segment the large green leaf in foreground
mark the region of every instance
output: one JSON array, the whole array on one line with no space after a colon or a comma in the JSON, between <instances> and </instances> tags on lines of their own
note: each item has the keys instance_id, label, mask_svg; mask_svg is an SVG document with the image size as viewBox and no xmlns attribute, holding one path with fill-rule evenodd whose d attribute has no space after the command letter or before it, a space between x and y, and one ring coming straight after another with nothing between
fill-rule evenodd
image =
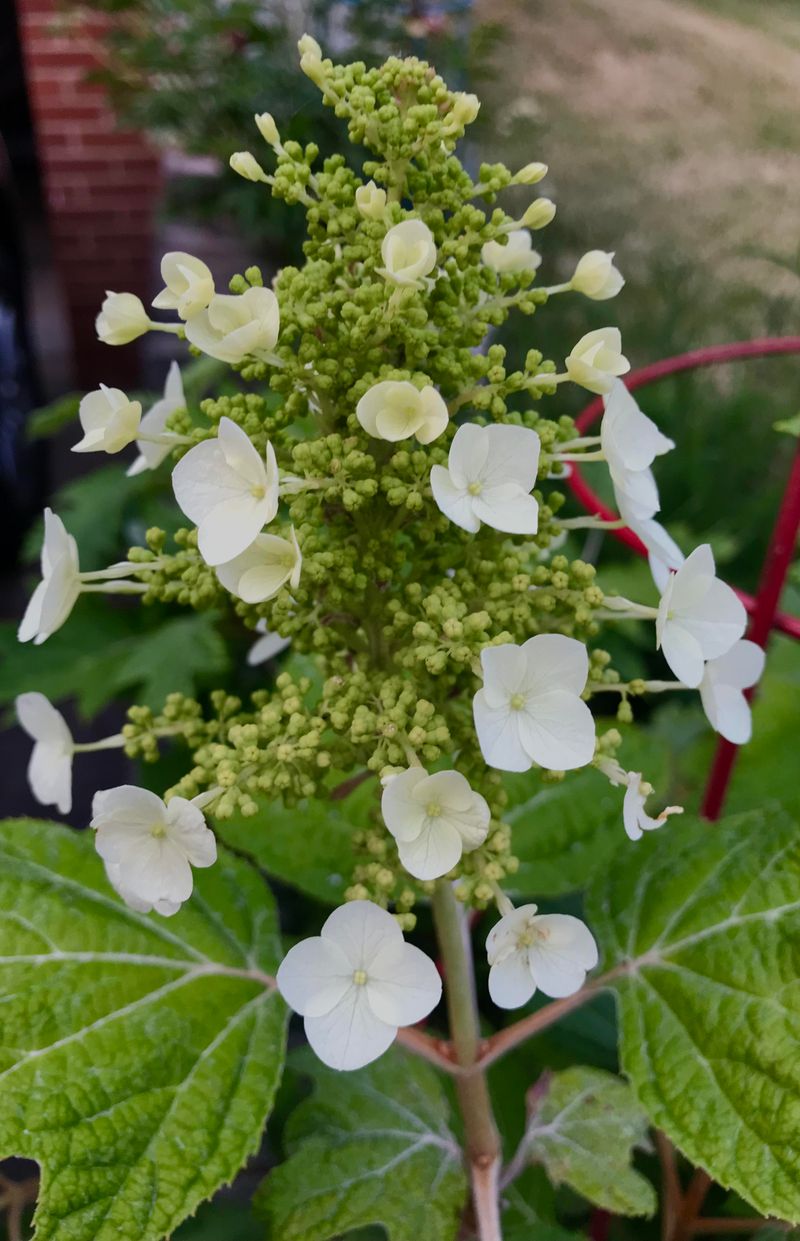
<instances>
[{"instance_id":1,"label":"large green leaf in foreground","mask_svg":"<svg viewBox=\"0 0 800 1241\"><path fill-rule=\"evenodd\" d=\"M627 859L599 882L589 903L588 920L605 949L605 966L620 971L615 981L620 1003L622 1064L650 1117L693 1162L752 1203L762 1213L797 1221L800 1213L800 826L777 809L747 813L712 825L691 819L671 824L630 849Z\"/></svg>"},{"instance_id":2,"label":"large green leaf in foreground","mask_svg":"<svg viewBox=\"0 0 800 1241\"><path fill-rule=\"evenodd\" d=\"M258 1145L284 1062L285 1007L270 983L279 955L274 906L269 891L248 865L224 854L213 868L196 873L196 894L178 915L169 920L130 912L111 892L90 838L51 824L16 819L0 824L0 1156L23 1155L41 1163L42 1183L37 1218L37 1241L154 1241L167 1235L205 1198L230 1179Z\"/></svg>"},{"instance_id":3,"label":"large green leaf in foreground","mask_svg":"<svg viewBox=\"0 0 800 1241\"><path fill-rule=\"evenodd\" d=\"M371 1224L381 1224L392 1241L455 1241L466 1196L466 1180L460 1148L448 1126L449 1104L433 1069L394 1047L378 1061L354 1073L338 1073L326 1068L305 1049L292 1062L315 1079L315 1092L291 1114L285 1135L290 1157L267 1177L256 1198L256 1209L268 1224L267 1241L325 1241L349 1230Z\"/></svg>"}]
</instances>

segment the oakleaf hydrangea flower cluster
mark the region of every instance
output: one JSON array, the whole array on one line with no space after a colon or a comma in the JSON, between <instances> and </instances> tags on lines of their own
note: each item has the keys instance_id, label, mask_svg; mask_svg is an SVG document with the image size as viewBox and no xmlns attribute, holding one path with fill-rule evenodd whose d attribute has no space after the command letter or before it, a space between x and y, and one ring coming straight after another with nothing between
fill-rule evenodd
<instances>
[{"instance_id":1,"label":"oakleaf hydrangea flower cluster","mask_svg":"<svg viewBox=\"0 0 800 1241\"><path fill-rule=\"evenodd\" d=\"M479 109L476 97L452 92L424 61L392 58L379 68L334 65L310 37L300 41L301 66L366 155L360 177L338 155L318 166L316 147L283 141L269 113L254 118L267 154L235 153L233 171L307 214L304 266L280 270L269 288L253 266L220 291L204 259L177 251L164 256L154 318L133 294L109 291L96 321L99 339L118 347L152 330L173 333L190 352L226 362L239 376L240 391L187 408L178 364L170 367L162 397L147 411L110 382L82 400L80 452L138 452L127 473L169 469L176 502L186 521L171 540L157 528L121 562L92 573L81 572L76 544L56 514L46 511L41 578L20 625L19 640L43 642L66 622L80 592L138 593L143 604L217 609L258 636L247 658L254 667L273 660L275 674L246 703L220 688L203 704L169 693L160 712L133 706L121 734L90 745L76 744L60 714L38 693L18 699L19 720L34 741L30 783L40 801L69 811L71 763L79 751L119 746L131 757L154 760L162 743L186 747L185 775L163 796L127 785L97 793L91 826L111 884L131 907L169 917L191 896L194 869L215 864L215 827L237 812L256 834L270 831L270 802L298 807L298 849L302 849L303 805L371 780L374 793L370 824L353 829L353 870L346 898L314 938L291 948L277 982L325 1063L352 1070L382 1054L402 1027L422 1020L439 1001L441 986L434 963L402 938L415 925L414 904L445 882L473 909L497 904L501 917L487 941L490 995L503 1008L526 1004L537 988L551 997L572 995L598 961L592 932L575 917L510 906L502 885L516 869L502 773L540 768L548 780L593 764L620 790L620 830L635 840L681 808L648 814L646 773L627 771L617 756L619 732L598 733L591 700L617 694L620 720L631 720L631 697L673 689L698 688L711 726L736 742L749 737L749 710L743 691L759 679L764 655L744 638L745 612L735 593L718 579L708 546L684 556L655 518L660 502L652 465L674 446L642 412L620 378L630 369L617 327L602 327L565 346L562 369L532 346L519 370L491 334L514 311L530 318L558 294L612 299L625 283L610 252L588 251L565 284L539 284L548 263L531 242L556 214L551 199L537 196L517 215L502 205L505 189L536 185L548 169L484 164L475 182L454 151ZM661 600L657 608L603 593L592 565L557 552L571 527L604 525L594 517L563 519L558 480L574 461L607 466L621 517L647 545ZM632 617L646 621L676 681L622 683L597 639L602 624ZM579 437L555 400L563 382L602 395L606 408L599 437ZM292 653L310 657L321 676L317 685L293 670Z\"/></svg>"}]
</instances>

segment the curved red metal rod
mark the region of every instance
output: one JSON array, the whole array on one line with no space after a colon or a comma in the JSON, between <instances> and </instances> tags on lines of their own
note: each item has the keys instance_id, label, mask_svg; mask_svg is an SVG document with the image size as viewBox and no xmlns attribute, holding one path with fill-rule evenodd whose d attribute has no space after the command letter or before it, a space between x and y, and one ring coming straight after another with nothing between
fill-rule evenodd
<instances>
[{"instance_id":1,"label":"curved red metal rod","mask_svg":"<svg viewBox=\"0 0 800 1241\"><path fill-rule=\"evenodd\" d=\"M800 443L797 450L767 551L757 594L753 597L737 591L751 619L749 638L765 648L771 630L777 629L796 639L800 639L800 619L778 611L778 604L791 562L800 526ZM670 375L707 366L751 358L800 353L800 337L785 337L733 343L697 350L655 363L632 373L626 378L626 386L632 391ZM702 806L702 815L711 820L719 819L730 782L739 747L721 738L718 743ZM579 503L587 510L605 520L613 520L615 516L586 483L577 468L573 467L570 477L566 481ZM603 412L603 398L596 398L576 418L576 426L583 433ZM641 555L647 555L646 548L630 530L622 528L609 531L612 535ZM746 695L752 699L753 689Z\"/></svg>"},{"instance_id":2,"label":"curved red metal rod","mask_svg":"<svg viewBox=\"0 0 800 1241\"><path fill-rule=\"evenodd\" d=\"M625 378L626 385L631 392L674 374L732 361L779 355L800 354L800 336L790 337L764 338L752 341L737 342L695 350L663 360L633 372ZM573 465L570 476L564 480L577 500L585 510L606 520L616 520L618 515L608 508L584 480L577 466ZM772 617L772 627L796 639L800 639L800 618L774 610ZM602 398L598 397L585 407L575 421L578 429L582 434L601 416L604 408ZM646 549L639 539L626 527L608 531L614 537L640 555L647 555ZM750 616L756 615L757 599L744 592L736 590Z\"/></svg>"}]
</instances>

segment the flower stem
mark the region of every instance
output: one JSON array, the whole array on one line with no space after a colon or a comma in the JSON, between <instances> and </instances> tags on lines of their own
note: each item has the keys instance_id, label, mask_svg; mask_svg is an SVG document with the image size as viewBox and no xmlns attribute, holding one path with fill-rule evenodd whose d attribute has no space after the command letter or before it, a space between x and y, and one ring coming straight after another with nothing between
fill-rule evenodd
<instances>
[{"instance_id":1,"label":"flower stem","mask_svg":"<svg viewBox=\"0 0 800 1241\"><path fill-rule=\"evenodd\" d=\"M481 1241L502 1241L499 1205L500 1138L494 1119L485 1073L476 1067L481 1045L479 1018L475 993L474 968L466 919L449 883L442 880L437 886L432 902L434 921L444 968L447 1006L451 1035L457 1061L463 1068L474 1070L467 1075L455 1077L455 1084L464 1124L477 1234Z\"/></svg>"}]
</instances>

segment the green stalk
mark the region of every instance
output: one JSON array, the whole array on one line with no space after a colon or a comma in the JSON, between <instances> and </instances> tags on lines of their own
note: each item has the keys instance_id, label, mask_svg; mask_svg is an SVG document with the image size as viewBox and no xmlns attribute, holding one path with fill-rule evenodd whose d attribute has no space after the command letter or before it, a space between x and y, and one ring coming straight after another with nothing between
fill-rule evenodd
<instances>
[{"instance_id":1,"label":"green stalk","mask_svg":"<svg viewBox=\"0 0 800 1241\"><path fill-rule=\"evenodd\" d=\"M502 1241L499 1204L499 1175L501 1160L501 1143L494 1117L485 1073L476 1067L481 1045L481 1039L470 937L464 911L455 898L451 885L446 881L439 881L433 899L433 916L444 969L446 998L451 1036L458 1063L473 1072L455 1078L455 1086L463 1119L477 1233L481 1241Z\"/></svg>"}]
</instances>

